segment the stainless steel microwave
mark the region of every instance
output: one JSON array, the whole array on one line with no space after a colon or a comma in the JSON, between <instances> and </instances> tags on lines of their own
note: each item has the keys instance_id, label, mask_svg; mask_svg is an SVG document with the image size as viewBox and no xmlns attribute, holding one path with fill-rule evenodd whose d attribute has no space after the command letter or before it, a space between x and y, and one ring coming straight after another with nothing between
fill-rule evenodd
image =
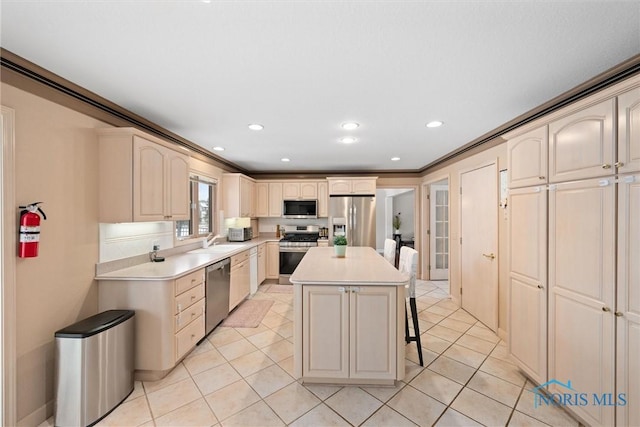
<instances>
[{"instance_id":1,"label":"stainless steel microwave","mask_svg":"<svg viewBox=\"0 0 640 427\"><path fill-rule=\"evenodd\" d=\"M317 218L317 199L304 199L300 200L283 200L283 218Z\"/></svg>"},{"instance_id":2,"label":"stainless steel microwave","mask_svg":"<svg viewBox=\"0 0 640 427\"><path fill-rule=\"evenodd\" d=\"M252 228L248 227L243 228L228 228L228 241L233 242L240 242L252 239Z\"/></svg>"}]
</instances>

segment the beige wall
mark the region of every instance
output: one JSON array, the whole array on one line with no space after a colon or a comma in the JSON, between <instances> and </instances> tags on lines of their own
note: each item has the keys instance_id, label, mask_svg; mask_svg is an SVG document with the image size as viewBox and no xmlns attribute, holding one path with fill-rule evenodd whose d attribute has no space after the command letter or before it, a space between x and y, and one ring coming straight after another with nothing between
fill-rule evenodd
<instances>
[{"instance_id":1,"label":"beige wall","mask_svg":"<svg viewBox=\"0 0 640 427\"><path fill-rule=\"evenodd\" d=\"M493 160L498 162L498 170L507 169L507 159L506 142L497 146L462 160L424 176L422 183L432 183L448 176L449 180L450 196L449 222L450 252L449 269L451 294L454 299L460 302L460 247L458 243L460 236L460 196L459 192L460 184L460 173ZM499 265L499 332L502 337L506 337L507 325L507 291L508 277L507 254L507 221L503 214L503 210L499 209L499 237L498 259ZM429 217L424 214L424 218Z\"/></svg>"},{"instance_id":2,"label":"beige wall","mask_svg":"<svg viewBox=\"0 0 640 427\"><path fill-rule=\"evenodd\" d=\"M95 264L98 258L98 197L97 193L98 167L97 141L94 129L105 124L2 83L2 104L15 110L15 203L20 205L41 200L48 219L42 222L40 252L38 258L22 259L7 253L16 263L16 318L17 386L17 419L20 420L51 403L53 398L54 344L54 331L97 312L97 286L93 279Z\"/></svg>"}]
</instances>

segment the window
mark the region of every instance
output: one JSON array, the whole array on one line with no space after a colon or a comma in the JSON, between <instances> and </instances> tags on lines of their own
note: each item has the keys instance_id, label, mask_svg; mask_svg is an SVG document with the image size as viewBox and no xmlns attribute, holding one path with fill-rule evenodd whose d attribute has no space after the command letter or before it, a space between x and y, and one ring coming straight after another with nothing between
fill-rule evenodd
<instances>
[{"instance_id":1,"label":"window","mask_svg":"<svg viewBox=\"0 0 640 427\"><path fill-rule=\"evenodd\" d=\"M191 176L190 181L191 211L190 220L176 221L176 238L182 240L192 238L204 237L213 232L215 228L215 219L216 182L204 177L195 176Z\"/></svg>"}]
</instances>

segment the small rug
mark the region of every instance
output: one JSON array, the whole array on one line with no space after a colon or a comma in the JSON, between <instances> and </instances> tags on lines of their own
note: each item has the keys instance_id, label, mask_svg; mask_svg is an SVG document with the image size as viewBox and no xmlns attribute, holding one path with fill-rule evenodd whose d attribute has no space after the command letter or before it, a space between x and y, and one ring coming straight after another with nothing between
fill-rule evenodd
<instances>
[{"instance_id":1,"label":"small rug","mask_svg":"<svg viewBox=\"0 0 640 427\"><path fill-rule=\"evenodd\" d=\"M258 327L274 302L273 300L245 300L222 322L221 326L229 327L248 328L253 328Z\"/></svg>"},{"instance_id":2,"label":"small rug","mask_svg":"<svg viewBox=\"0 0 640 427\"><path fill-rule=\"evenodd\" d=\"M263 292L272 293L293 293L293 285L283 285L276 284L272 285L265 285L269 287L263 290Z\"/></svg>"}]
</instances>

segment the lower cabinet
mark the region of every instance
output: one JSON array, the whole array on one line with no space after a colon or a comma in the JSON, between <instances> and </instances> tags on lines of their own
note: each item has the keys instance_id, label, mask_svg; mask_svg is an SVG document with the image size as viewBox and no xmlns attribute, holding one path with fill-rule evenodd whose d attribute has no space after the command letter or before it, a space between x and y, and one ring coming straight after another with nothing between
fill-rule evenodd
<instances>
[{"instance_id":1,"label":"lower cabinet","mask_svg":"<svg viewBox=\"0 0 640 427\"><path fill-rule=\"evenodd\" d=\"M266 242L266 279L278 279L279 275L279 242Z\"/></svg>"},{"instance_id":2,"label":"lower cabinet","mask_svg":"<svg viewBox=\"0 0 640 427\"><path fill-rule=\"evenodd\" d=\"M332 379L395 380L397 373L398 324L397 307L397 286L362 286L302 285L302 378Z\"/></svg>"},{"instance_id":3,"label":"lower cabinet","mask_svg":"<svg viewBox=\"0 0 640 427\"><path fill-rule=\"evenodd\" d=\"M250 274L249 251L245 251L231 257L231 271L229 295L229 311L232 310L250 294Z\"/></svg>"},{"instance_id":4,"label":"lower cabinet","mask_svg":"<svg viewBox=\"0 0 640 427\"><path fill-rule=\"evenodd\" d=\"M266 278L266 245L267 244L263 243L258 246L258 285L262 284Z\"/></svg>"},{"instance_id":5,"label":"lower cabinet","mask_svg":"<svg viewBox=\"0 0 640 427\"><path fill-rule=\"evenodd\" d=\"M135 359L136 379L149 381L161 379L205 336L205 283L205 270L201 269L173 280L102 280L98 281L99 299L99 311L114 309L129 309L136 311L135 326Z\"/></svg>"}]
</instances>

